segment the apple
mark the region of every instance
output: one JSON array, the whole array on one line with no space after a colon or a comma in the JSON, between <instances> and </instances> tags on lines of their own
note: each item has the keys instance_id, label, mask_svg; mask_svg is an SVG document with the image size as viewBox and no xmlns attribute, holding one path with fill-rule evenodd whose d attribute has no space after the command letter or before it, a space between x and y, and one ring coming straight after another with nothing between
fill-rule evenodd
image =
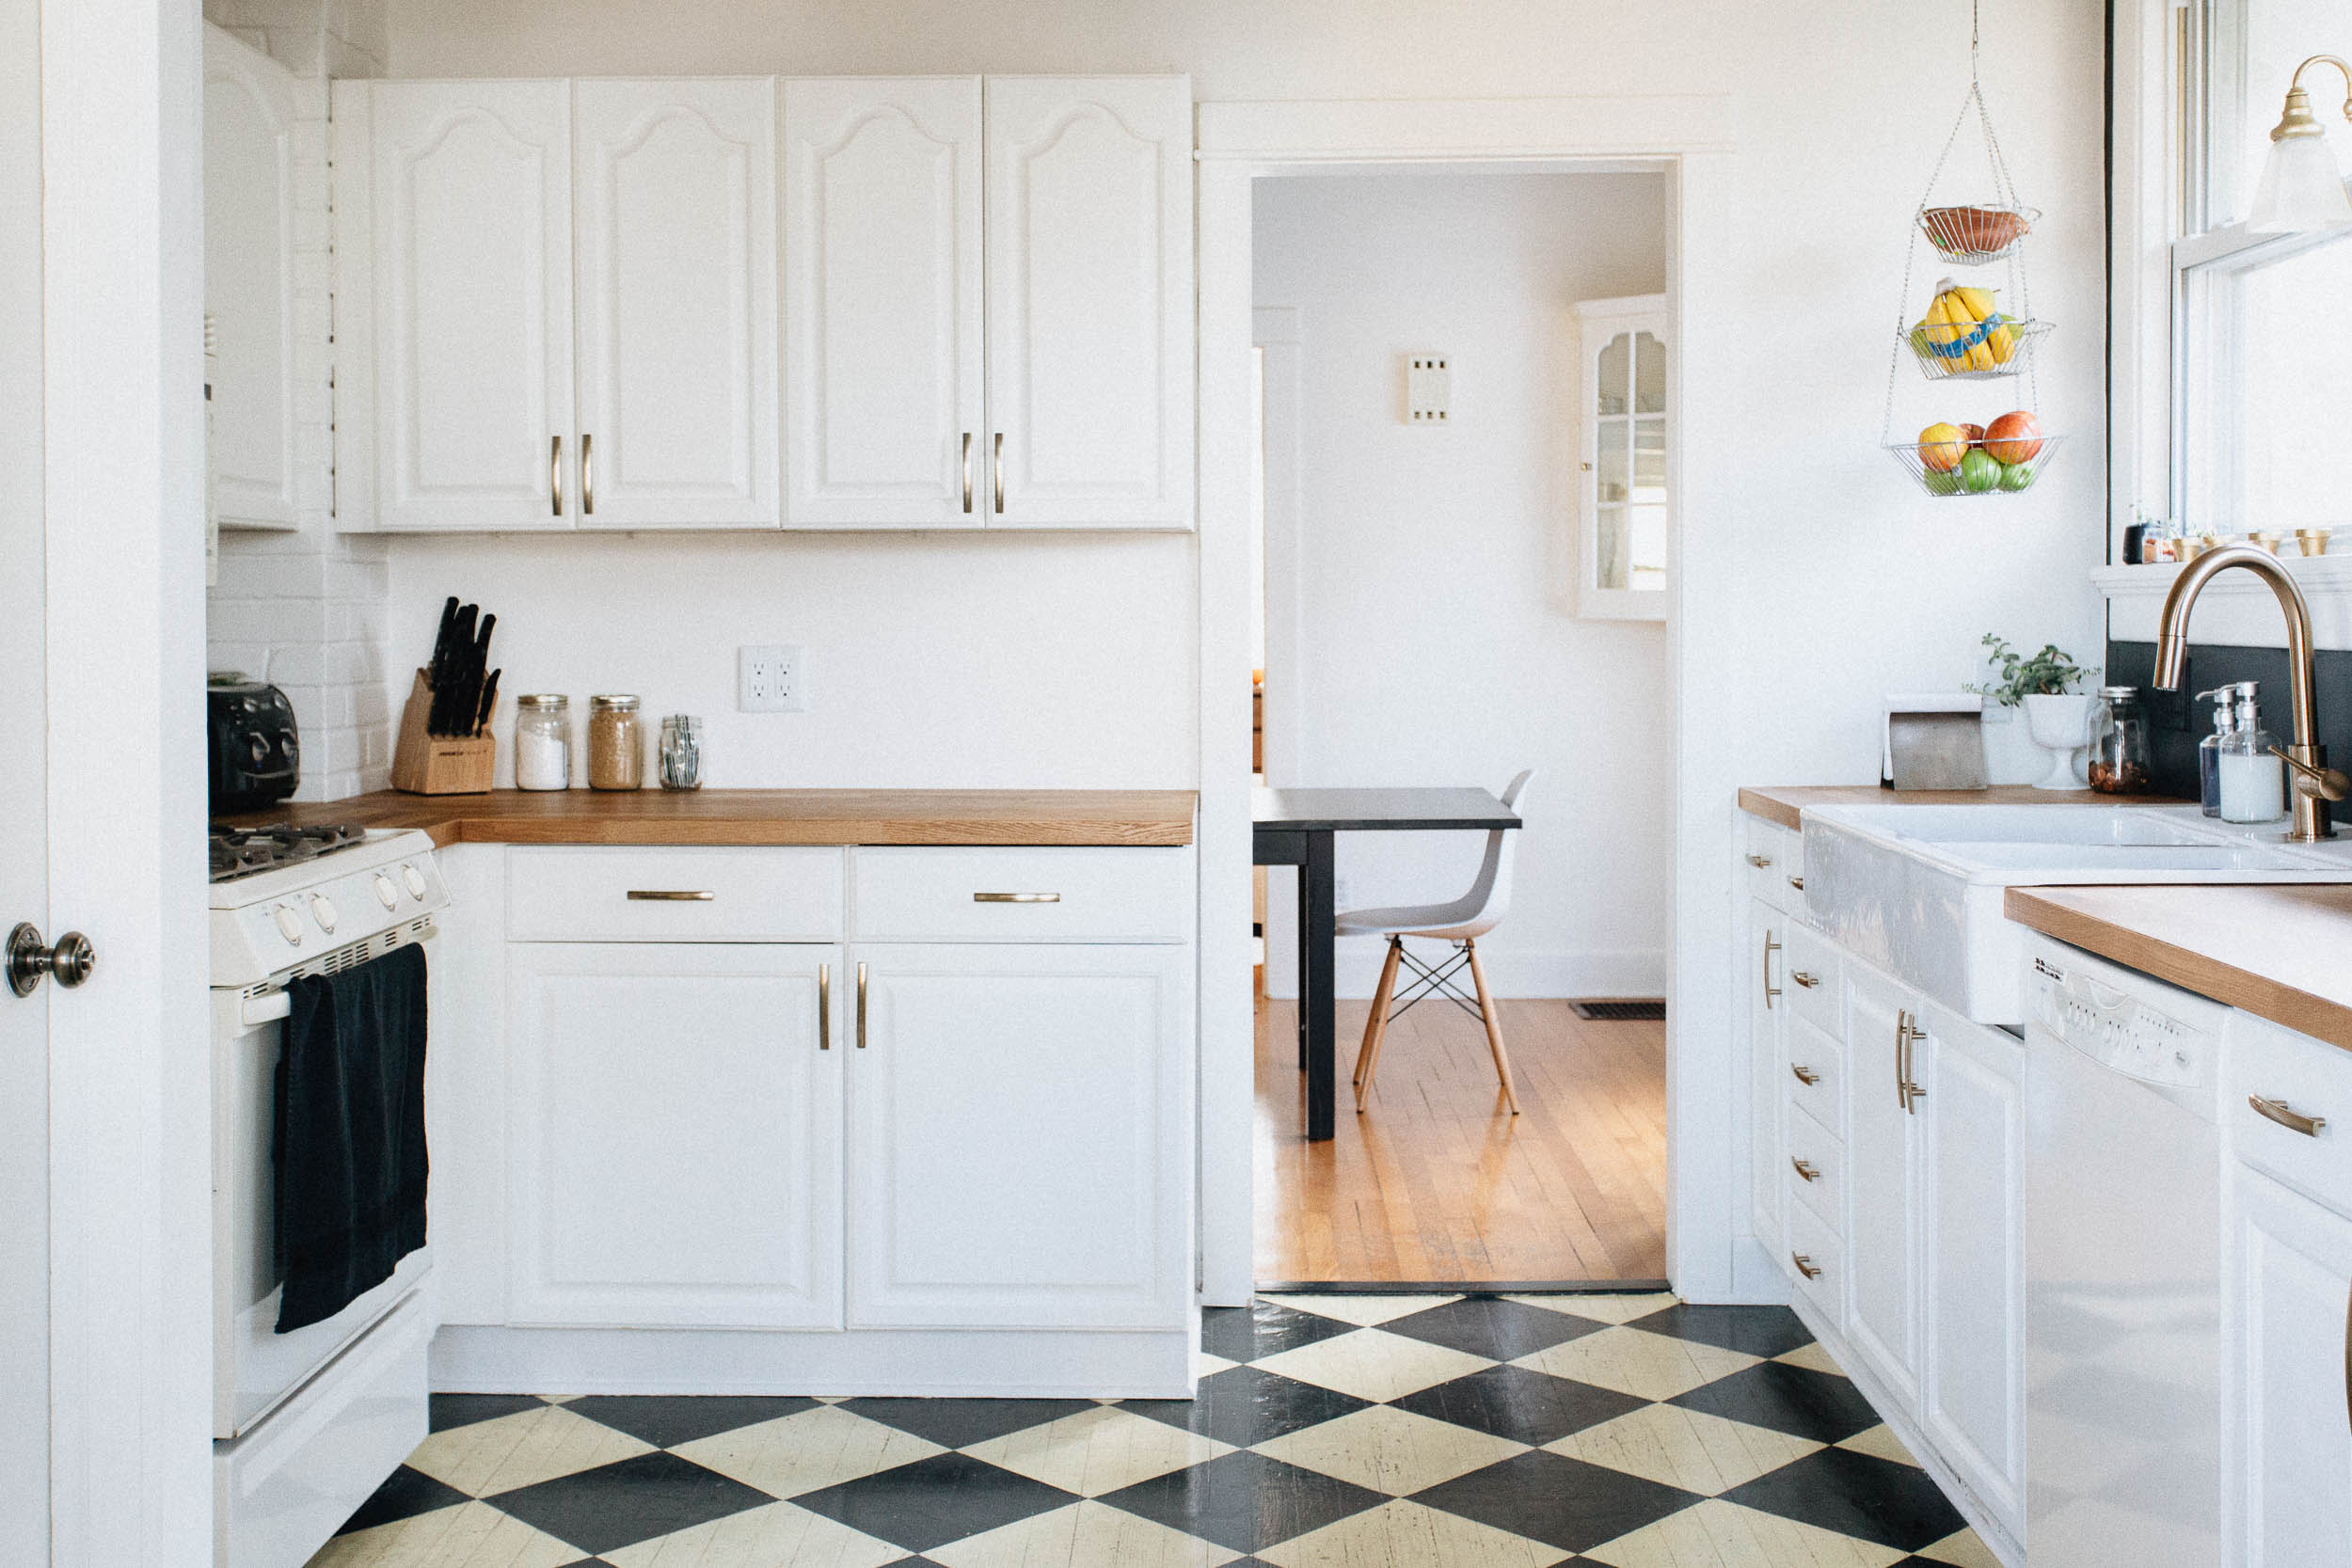
<instances>
[{"instance_id":1,"label":"apple","mask_svg":"<svg viewBox=\"0 0 2352 1568\"><path fill-rule=\"evenodd\" d=\"M1949 423L1938 422L1924 428L1919 435L1918 456L1923 465L1933 472L1949 472L1961 464L1963 454L1970 450L1970 437L1963 428Z\"/></svg>"},{"instance_id":2,"label":"apple","mask_svg":"<svg viewBox=\"0 0 2352 1568\"><path fill-rule=\"evenodd\" d=\"M2042 431L2034 415L2024 411L2015 411L1997 417L1987 428L1984 451L2004 464L2028 464L2042 450Z\"/></svg>"},{"instance_id":3,"label":"apple","mask_svg":"<svg viewBox=\"0 0 2352 1568\"><path fill-rule=\"evenodd\" d=\"M1961 481L1957 474L1931 469L1922 475L1923 485L1931 495L1940 497L1951 496L1961 493Z\"/></svg>"},{"instance_id":4,"label":"apple","mask_svg":"<svg viewBox=\"0 0 2352 1568\"><path fill-rule=\"evenodd\" d=\"M1971 423L1962 423L1959 428L1966 437L1971 448L1982 446L1987 435L1986 427Z\"/></svg>"},{"instance_id":5,"label":"apple","mask_svg":"<svg viewBox=\"0 0 2352 1568\"><path fill-rule=\"evenodd\" d=\"M2004 466L1999 480L1999 489L2008 492L2021 492L2030 487L2035 478L2034 470L2027 464L2010 464Z\"/></svg>"},{"instance_id":6,"label":"apple","mask_svg":"<svg viewBox=\"0 0 2352 1568\"><path fill-rule=\"evenodd\" d=\"M1965 454L1959 467L1958 473L1962 485L1968 493L1977 494L1992 491L1999 484L2004 469L2001 464L1982 450L1971 449Z\"/></svg>"}]
</instances>

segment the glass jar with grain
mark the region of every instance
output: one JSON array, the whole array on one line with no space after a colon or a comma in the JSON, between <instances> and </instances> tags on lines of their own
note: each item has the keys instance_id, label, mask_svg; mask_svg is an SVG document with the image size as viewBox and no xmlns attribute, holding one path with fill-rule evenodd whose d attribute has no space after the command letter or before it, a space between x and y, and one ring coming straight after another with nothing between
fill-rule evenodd
<instances>
[{"instance_id":1,"label":"glass jar with grain","mask_svg":"<svg viewBox=\"0 0 2352 1568\"><path fill-rule=\"evenodd\" d=\"M629 694L592 695L589 732L589 782L592 788L601 790L636 790L642 787L644 747L637 696Z\"/></svg>"}]
</instances>

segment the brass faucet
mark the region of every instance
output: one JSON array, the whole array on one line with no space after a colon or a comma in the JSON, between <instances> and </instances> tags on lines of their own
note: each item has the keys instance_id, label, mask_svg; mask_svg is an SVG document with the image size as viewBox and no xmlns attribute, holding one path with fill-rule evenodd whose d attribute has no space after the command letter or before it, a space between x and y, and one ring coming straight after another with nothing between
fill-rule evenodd
<instances>
[{"instance_id":1,"label":"brass faucet","mask_svg":"<svg viewBox=\"0 0 2352 1568\"><path fill-rule=\"evenodd\" d=\"M2208 581L2227 569L2243 567L2266 582L2278 598L2286 622L2294 743L2278 753L2293 768L2291 842L2315 842L2334 836L2328 805L2352 792L2352 778L2327 767L2324 748L2316 743L2313 646L2309 606L2291 574L2276 556L2247 546L2232 546L2206 552L2188 564L2172 583L2161 610L2153 684L2157 689L2177 690L2184 675L2187 651L2186 628L2192 607Z\"/></svg>"}]
</instances>

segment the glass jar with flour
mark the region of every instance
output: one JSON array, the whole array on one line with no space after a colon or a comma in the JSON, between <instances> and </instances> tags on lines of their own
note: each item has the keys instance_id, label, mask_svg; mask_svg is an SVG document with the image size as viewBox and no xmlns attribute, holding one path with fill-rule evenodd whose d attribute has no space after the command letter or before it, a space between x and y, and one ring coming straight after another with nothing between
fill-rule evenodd
<instances>
[{"instance_id":1,"label":"glass jar with flour","mask_svg":"<svg viewBox=\"0 0 2352 1568\"><path fill-rule=\"evenodd\" d=\"M515 777L517 789L538 791L568 789L571 770L571 725L568 697L563 694L526 694L518 698L515 740Z\"/></svg>"}]
</instances>

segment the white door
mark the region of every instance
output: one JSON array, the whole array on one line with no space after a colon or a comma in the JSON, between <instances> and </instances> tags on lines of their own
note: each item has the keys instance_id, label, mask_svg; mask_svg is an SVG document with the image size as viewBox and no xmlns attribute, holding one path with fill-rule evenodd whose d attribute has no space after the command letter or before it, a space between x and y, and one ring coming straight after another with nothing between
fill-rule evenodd
<instances>
[{"instance_id":1,"label":"white door","mask_svg":"<svg viewBox=\"0 0 2352 1568\"><path fill-rule=\"evenodd\" d=\"M2232 1319L2225 1382L2223 1495L2227 1560L2252 1568L2344 1568L2352 1563L2352 1334L2347 1325L2347 1301L2352 1299L2352 1221L2239 1164L2229 1169L2231 1195L2225 1278Z\"/></svg>"},{"instance_id":2,"label":"white door","mask_svg":"<svg viewBox=\"0 0 2352 1568\"><path fill-rule=\"evenodd\" d=\"M580 526L624 530L671 526L774 528L780 523L776 397L775 85L771 78L645 81L583 79L576 84L573 108L575 290Z\"/></svg>"},{"instance_id":3,"label":"white door","mask_svg":"<svg viewBox=\"0 0 2352 1568\"><path fill-rule=\"evenodd\" d=\"M791 527L980 527L988 499L983 404L981 90L977 77L841 78L789 80L784 89L786 366L788 522Z\"/></svg>"},{"instance_id":4,"label":"white door","mask_svg":"<svg viewBox=\"0 0 2352 1568\"><path fill-rule=\"evenodd\" d=\"M571 83L559 80L372 84L373 273L377 521L389 529L521 530L572 527L579 502L573 392Z\"/></svg>"},{"instance_id":5,"label":"white door","mask_svg":"<svg viewBox=\"0 0 2352 1568\"><path fill-rule=\"evenodd\" d=\"M1785 984L1783 916L1760 900L1750 900L1747 991L1751 1062L1750 1099L1750 1175L1754 1232L1768 1249L1777 1249L1782 1231L1781 1204L1785 1182L1782 1163L1782 1110L1787 1089L1783 1079L1782 1020L1785 998L1777 993Z\"/></svg>"},{"instance_id":6,"label":"white door","mask_svg":"<svg viewBox=\"0 0 2352 1568\"><path fill-rule=\"evenodd\" d=\"M2024 1046L2013 1037L1937 1009L1929 1009L1925 1038L1915 1045L1915 1079L1921 1087L1924 1323L1922 1416L1931 1436L1967 1485L2012 1531L2023 1533L2025 1495L2024 1281L2022 1196Z\"/></svg>"},{"instance_id":7,"label":"white door","mask_svg":"<svg viewBox=\"0 0 2352 1568\"><path fill-rule=\"evenodd\" d=\"M1848 1178L1849 1339L1893 1392L1908 1404L1916 1388L1916 1109L1902 1092L1899 1067L1908 1050L1902 1032L1913 1023L1917 999L1893 984L1849 962L1847 1008Z\"/></svg>"},{"instance_id":8,"label":"white door","mask_svg":"<svg viewBox=\"0 0 2352 1568\"><path fill-rule=\"evenodd\" d=\"M229 525L290 530L300 525L295 472L296 435L294 227L295 93L306 89L285 68L215 26L205 29L205 305L217 350L211 397L211 459L216 512Z\"/></svg>"},{"instance_id":9,"label":"white door","mask_svg":"<svg viewBox=\"0 0 2352 1568\"><path fill-rule=\"evenodd\" d=\"M988 523L998 526L1187 528L1193 519L1193 372L1192 104L1184 78L989 78L986 87L988 414Z\"/></svg>"},{"instance_id":10,"label":"white door","mask_svg":"<svg viewBox=\"0 0 2352 1568\"><path fill-rule=\"evenodd\" d=\"M839 949L817 945L531 943L510 949L512 1317L518 1323L834 1328L841 1325L839 1181L842 1061Z\"/></svg>"},{"instance_id":11,"label":"white door","mask_svg":"<svg viewBox=\"0 0 2352 1568\"><path fill-rule=\"evenodd\" d=\"M1193 1280L1185 1217L1193 1126L1187 1062L1194 958L1184 946L904 945L852 948L860 976L850 1087L850 1320L852 1326L1163 1327L1182 1323Z\"/></svg>"}]
</instances>

